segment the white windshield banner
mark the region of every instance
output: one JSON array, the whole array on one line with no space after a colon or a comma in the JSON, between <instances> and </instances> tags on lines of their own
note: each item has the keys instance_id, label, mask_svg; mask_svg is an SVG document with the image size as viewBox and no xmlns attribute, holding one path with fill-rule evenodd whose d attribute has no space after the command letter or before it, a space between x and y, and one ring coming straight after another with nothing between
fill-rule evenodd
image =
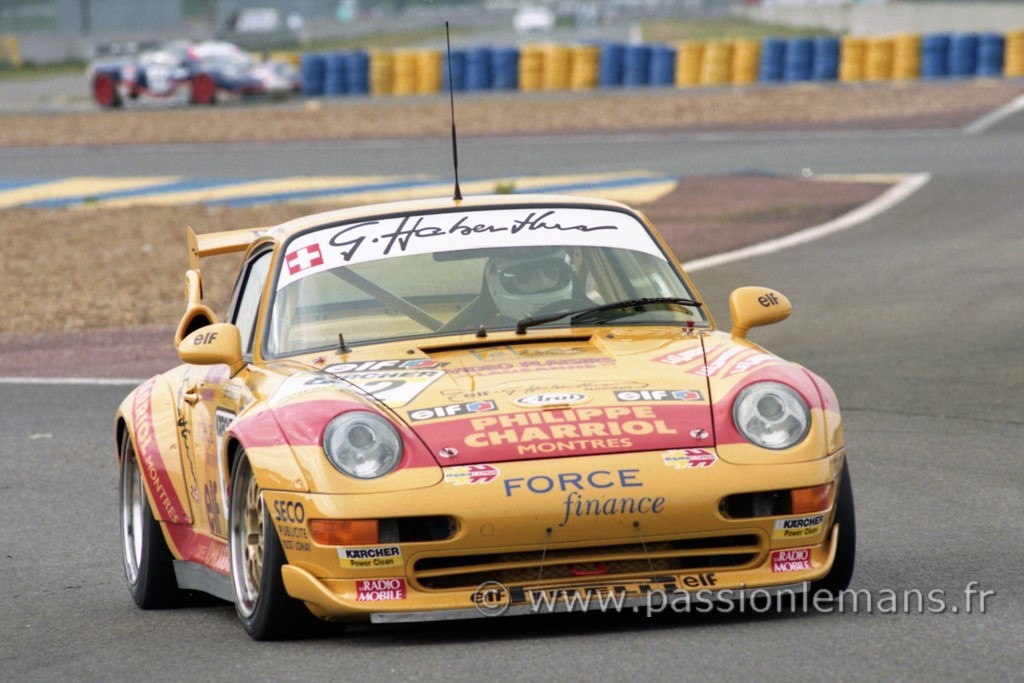
<instances>
[{"instance_id":1,"label":"white windshield banner","mask_svg":"<svg viewBox=\"0 0 1024 683\"><path fill-rule=\"evenodd\" d=\"M355 222L318 230L301 236L289 242L277 288L282 288L306 276L347 265L402 256L490 248L532 246L586 246L615 248L641 252L663 258L661 251L640 222L626 213L596 209L555 207L551 208L523 207L494 210L421 214Z\"/></svg>"}]
</instances>

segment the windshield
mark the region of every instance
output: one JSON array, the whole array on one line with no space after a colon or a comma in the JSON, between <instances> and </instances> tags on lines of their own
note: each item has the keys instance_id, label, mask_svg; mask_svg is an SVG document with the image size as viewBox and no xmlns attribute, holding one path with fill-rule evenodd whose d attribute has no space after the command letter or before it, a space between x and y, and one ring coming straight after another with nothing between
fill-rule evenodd
<instances>
[{"instance_id":1,"label":"windshield","mask_svg":"<svg viewBox=\"0 0 1024 683\"><path fill-rule=\"evenodd\" d=\"M317 229L295 237L284 247L265 344L265 356L280 356L337 346L340 333L347 344L385 341L441 334L515 329L519 320L628 300L667 297L690 299L694 298L642 224L631 214L612 210L569 207L518 208L452 212L369 220ZM706 324L706 318L698 306L647 306L622 314L587 319L587 325ZM571 327L573 321L567 317L537 327Z\"/></svg>"}]
</instances>

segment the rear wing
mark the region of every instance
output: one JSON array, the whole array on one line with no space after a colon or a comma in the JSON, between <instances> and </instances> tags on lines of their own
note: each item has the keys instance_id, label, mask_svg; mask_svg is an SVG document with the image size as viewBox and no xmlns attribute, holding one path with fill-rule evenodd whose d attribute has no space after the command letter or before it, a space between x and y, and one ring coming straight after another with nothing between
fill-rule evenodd
<instances>
[{"instance_id":1,"label":"rear wing","mask_svg":"<svg viewBox=\"0 0 1024 683\"><path fill-rule=\"evenodd\" d=\"M200 261L202 257L245 251L255 240L267 232L269 228L242 229L197 235L192 228L188 226L187 235L189 258L189 269L198 270Z\"/></svg>"},{"instance_id":2,"label":"rear wing","mask_svg":"<svg viewBox=\"0 0 1024 683\"><path fill-rule=\"evenodd\" d=\"M187 304L185 313L180 321L175 334L174 343L176 348L185 337L198 329L217 322L217 316L209 307L202 303L202 284L199 266L202 257L240 252L245 251L253 242L267 232L268 228L245 229L197 235L192 228L188 226L187 233L189 268L185 275Z\"/></svg>"}]
</instances>

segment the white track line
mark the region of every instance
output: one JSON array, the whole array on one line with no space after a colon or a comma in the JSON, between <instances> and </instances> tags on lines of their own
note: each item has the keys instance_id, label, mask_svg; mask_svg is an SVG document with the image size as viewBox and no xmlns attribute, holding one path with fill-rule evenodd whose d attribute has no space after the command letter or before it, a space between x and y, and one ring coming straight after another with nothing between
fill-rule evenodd
<instances>
[{"instance_id":1,"label":"white track line","mask_svg":"<svg viewBox=\"0 0 1024 683\"><path fill-rule=\"evenodd\" d=\"M873 200L837 218L815 227L809 228L784 237L717 255L690 261L683 264L684 269L689 272L693 272L757 256L769 254L807 243L861 224L894 206L908 197L927 183L931 178L931 174L925 173L904 175L900 181Z\"/></svg>"},{"instance_id":2,"label":"white track line","mask_svg":"<svg viewBox=\"0 0 1024 683\"><path fill-rule=\"evenodd\" d=\"M809 242L863 223L904 200L930 180L931 175L926 173L907 174L891 188L872 201L838 218L818 226L806 229L788 236L718 255L686 262L683 267L691 272L775 252ZM13 377L0 377L0 384L29 385L133 386L142 383L143 379L120 378L116 379Z\"/></svg>"},{"instance_id":3,"label":"white track line","mask_svg":"<svg viewBox=\"0 0 1024 683\"><path fill-rule=\"evenodd\" d=\"M1024 108L1024 95L1021 95L1002 107L974 121L963 129L963 133L967 135L972 135L982 133L1006 118L1016 113Z\"/></svg>"}]
</instances>

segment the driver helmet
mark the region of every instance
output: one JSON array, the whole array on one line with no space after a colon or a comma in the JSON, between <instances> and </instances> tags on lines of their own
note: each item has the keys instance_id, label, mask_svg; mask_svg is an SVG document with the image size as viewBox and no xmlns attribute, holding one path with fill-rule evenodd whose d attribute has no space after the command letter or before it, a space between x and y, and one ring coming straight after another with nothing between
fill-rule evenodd
<instances>
[{"instance_id":1,"label":"driver helmet","mask_svg":"<svg viewBox=\"0 0 1024 683\"><path fill-rule=\"evenodd\" d=\"M500 315L515 320L532 315L548 304L570 298L572 293L572 262L566 250L561 248L538 247L503 250L500 254L490 258L485 269L485 283Z\"/></svg>"}]
</instances>

